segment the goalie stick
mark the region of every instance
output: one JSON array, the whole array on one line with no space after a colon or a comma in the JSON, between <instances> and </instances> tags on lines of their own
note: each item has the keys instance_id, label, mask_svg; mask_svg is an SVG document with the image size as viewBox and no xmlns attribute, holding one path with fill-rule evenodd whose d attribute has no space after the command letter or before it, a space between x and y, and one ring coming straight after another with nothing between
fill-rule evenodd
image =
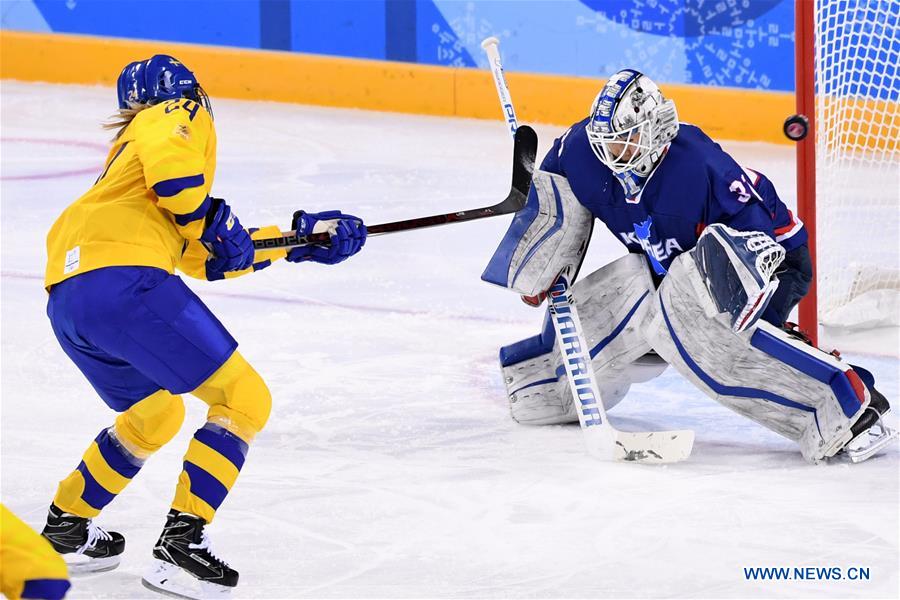
<instances>
[{"instance_id":1,"label":"goalie stick","mask_svg":"<svg viewBox=\"0 0 900 600\"><path fill-rule=\"evenodd\" d=\"M685 430L650 432L626 432L618 430L611 425L606 414L589 353L590 347L585 339L575 303L572 297L567 273L562 273L548 293L549 309L579 421L590 454L602 458L623 461L660 464L682 461L690 455L694 438L693 431Z\"/></svg>"},{"instance_id":2,"label":"goalie stick","mask_svg":"<svg viewBox=\"0 0 900 600\"><path fill-rule=\"evenodd\" d=\"M589 453L599 458L633 462L662 464L682 461L691 454L695 432L689 430L650 432L624 432L616 429L609 423L591 362L589 349L571 292L568 275L565 271L558 276L548 295L549 310L579 421ZM499 99L511 132L521 131L526 126L518 126L503 72L498 46L500 40L491 36L481 43L488 57Z\"/></svg>"},{"instance_id":3,"label":"goalie stick","mask_svg":"<svg viewBox=\"0 0 900 600\"><path fill-rule=\"evenodd\" d=\"M532 128L524 126L515 131L511 189L506 198L495 205L443 214L367 226L368 236L384 234L468 221L495 216L514 213L524 206L531 182L537 150L537 136ZM319 233L307 236L298 237L295 231L289 231L276 238L266 238L253 240L254 250L267 250L281 248L291 248L308 244L329 242L329 233Z\"/></svg>"}]
</instances>

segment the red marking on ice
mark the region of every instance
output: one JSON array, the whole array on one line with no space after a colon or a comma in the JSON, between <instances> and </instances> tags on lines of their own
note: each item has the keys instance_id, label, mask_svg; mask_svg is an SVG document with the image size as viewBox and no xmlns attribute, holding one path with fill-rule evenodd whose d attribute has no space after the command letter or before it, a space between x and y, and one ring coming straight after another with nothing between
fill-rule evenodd
<instances>
[{"instance_id":1,"label":"red marking on ice","mask_svg":"<svg viewBox=\"0 0 900 600\"><path fill-rule=\"evenodd\" d=\"M56 146L84 148L101 151L105 156L108 152L108 146L99 143L76 140L31 138L19 137L2 137L0 143L4 144L13 143L38 144ZM98 165L81 169L23 175L0 175L0 180L7 181L40 180L61 178L80 175L98 173L103 167L102 163Z\"/></svg>"}]
</instances>

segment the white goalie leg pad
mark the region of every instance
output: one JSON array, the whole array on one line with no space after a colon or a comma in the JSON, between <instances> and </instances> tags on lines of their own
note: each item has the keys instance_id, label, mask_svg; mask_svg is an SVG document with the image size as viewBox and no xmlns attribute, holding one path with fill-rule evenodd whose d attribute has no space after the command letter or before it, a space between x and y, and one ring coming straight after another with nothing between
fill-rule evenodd
<instances>
[{"instance_id":1,"label":"white goalie leg pad","mask_svg":"<svg viewBox=\"0 0 900 600\"><path fill-rule=\"evenodd\" d=\"M642 333L642 323L654 294L653 284L645 261L641 255L629 254L600 269L574 285L572 291L585 328L585 333L605 408L609 410L623 398L632 384L650 380L658 376L668 364L652 352ZM500 349L500 359L512 417L519 423L537 425L578 422L562 360L551 322L547 320L542 334Z\"/></svg>"},{"instance_id":2,"label":"white goalie leg pad","mask_svg":"<svg viewBox=\"0 0 900 600\"><path fill-rule=\"evenodd\" d=\"M733 410L798 443L802 454L807 460L815 462L833 455L851 438L850 426L858 419L869 402L868 390L849 366L833 356L794 339L780 329L761 320L743 332L732 331L732 314L720 311L709 294L690 252L676 258L651 304L646 324L647 338L657 352L707 395Z\"/></svg>"},{"instance_id":3,"label":"white goalie leg pad","mask_svg":"<svg viewBox=\"0 0 900 600\"><path fill-rule=\"evenodd\" d=\"M565 268L580 264L589 241L592 229L593 215L576 198L565 177L538 170L534 174L526 205L517 212L508 230L481 277L484 281L505 287L527 296L535 296L546 291Z\"/></svg>"}]
</instances>

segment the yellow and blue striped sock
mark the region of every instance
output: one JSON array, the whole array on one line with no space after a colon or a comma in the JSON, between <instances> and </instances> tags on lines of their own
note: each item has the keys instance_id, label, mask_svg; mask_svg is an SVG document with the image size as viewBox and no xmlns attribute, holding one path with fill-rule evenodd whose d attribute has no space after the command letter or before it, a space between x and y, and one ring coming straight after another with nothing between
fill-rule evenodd
<instances>
[{"instance_id":1,"label":"yellow and blue striped sock","mask_svg":"<svg viewBox=\"0 0 900 600\"><path fill-rule=\"evenodd\" d=\"M196 432L186 453L172 508L201 517L208 523L212 521L215 513L234 484L242 467L249 448L247 442L223 427L209 421Z\"/></svg>"},{"instance_id":2,"label":"yellow and blue striped sock","mask_svg":"<svg viewBox=\"0 0 900 600\"><path fill-rule=\"evenodd\" d=\"M144 460L129 452L117 439L112 428L107 428L100 432L84 454L80 463L74 471L59 484L54 504L64 511L82 517L93 518L122 491L142 467Z\"/></svg>"}]
</instances>

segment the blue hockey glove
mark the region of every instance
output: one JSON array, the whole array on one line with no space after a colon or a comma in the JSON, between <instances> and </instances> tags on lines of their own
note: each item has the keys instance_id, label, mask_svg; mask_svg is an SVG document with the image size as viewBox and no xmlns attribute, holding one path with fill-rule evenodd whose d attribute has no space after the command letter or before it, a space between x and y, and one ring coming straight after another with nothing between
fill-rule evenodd
<instances>
[{"instance_id":1,"label":"blue hockey glove","mask_svg":"<svg viewBox=\"0 0 900 600\"><path fill-rule=\"evenodd\" d=\"M351 215L346 215L337 210L315 213L295 212L293 219L293 227L299 237L315 233L328 232L331 239L330 245L308 245L295 248L289 251L286 259L291 262L311 261L326 264L336 264L348 258L358 252L366 242L367 230L361 219Z\"/></svg>"},{"instance_id":2,"label":"blue hockey glove","mask_svg":"<svg viewBox=\"0 0 900 600\"><path fill-rule=\"evenodd\" d=\"M207 260L207 270L219 273L247 269L253 264L254 256L254 250L251 238L224 200L216 198L211 198L211 207L206 217L206 227L200 239L210 252L210 256Z\"/></svg>"}]
</instances>

